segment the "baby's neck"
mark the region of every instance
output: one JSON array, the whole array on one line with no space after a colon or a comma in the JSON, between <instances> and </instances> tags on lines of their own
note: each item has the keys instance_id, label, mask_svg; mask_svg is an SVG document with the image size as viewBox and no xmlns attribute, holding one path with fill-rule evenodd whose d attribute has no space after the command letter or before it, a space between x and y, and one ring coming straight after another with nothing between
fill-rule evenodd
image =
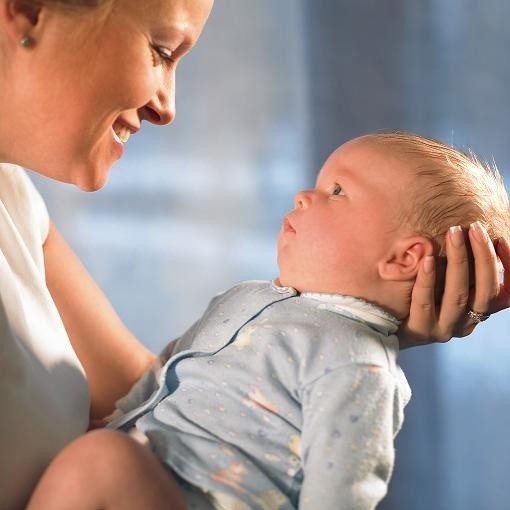
<instances>
[{"instance_id":1,"label":"baby's neck","mask_svg":"<svg viewBox=\"0 0 510 510\"><path fill-rule=\"evenodd\" d=\"M404 319L409 315L413 282L403 281L405 282L385 282L385 284L376 289L370 289L364 298L364 299L377 305L385 310L400 320Z\"/></svg>"},{"instance_id":2,"label":"baby's neck","mask_svg":"<svg viewBox=\"0 0 510 510\"><path fill-rule=\"evenodd\" d=\"M309 292L318 293L346 295L361 299L378 306L395 317L400 320L404 319L408 316L410 307L413 282L386 282L378 286L373 286L369 289L356 291L343 289L328 290L314 289L295 289L302 293ZM277 277L274 282L278 285L282 285Z\"/></svg>"}]
</instances>

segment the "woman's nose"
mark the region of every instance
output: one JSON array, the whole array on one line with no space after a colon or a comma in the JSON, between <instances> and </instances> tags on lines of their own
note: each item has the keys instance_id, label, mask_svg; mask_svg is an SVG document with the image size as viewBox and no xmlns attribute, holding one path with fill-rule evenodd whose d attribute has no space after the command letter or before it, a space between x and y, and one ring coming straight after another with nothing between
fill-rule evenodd
<instances>
[{"instance_id":1,"label":"woman's nose","mask_svg":"<svg viewBox=\"0 0 510 510\"><path fill-rule=\"evenodd\" d=\"M139 115L142 120L146 120L154 124L161 125L171 124L175 117L175 74L172 73L171 77L157 89L153 97L147 104L139 109Z\"/></svg>"},{"instance_id":2,"label":"woman's nose","mask_svg":"<svg viewBox=\"0 0 510 510\"><path fill-rule=\"evenodd\" d=\"M308 208L311 203L312 199L312 192L308 190L304 190L306 191L301 191L297 193L295 199L294 204L295 202L295 208L300 209Z\"/></svg>"}]
</instances>

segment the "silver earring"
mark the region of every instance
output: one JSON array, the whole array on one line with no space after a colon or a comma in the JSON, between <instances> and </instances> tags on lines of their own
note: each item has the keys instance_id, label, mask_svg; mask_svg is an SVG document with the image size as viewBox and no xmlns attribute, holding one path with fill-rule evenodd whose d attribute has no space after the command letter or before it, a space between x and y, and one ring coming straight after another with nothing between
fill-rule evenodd
<instances>
[{"instance_id":1,"label":"silver earring","mask_svg":"<svg viewBox=\"0 0 510 510\"><path fill-rule=\"evenodd\" d=\"M26 35L27 36L23 36L20 40L20 45L24 48L31 48L34 44L35 40L31 37Z\"/></svg>"}]
</instances>

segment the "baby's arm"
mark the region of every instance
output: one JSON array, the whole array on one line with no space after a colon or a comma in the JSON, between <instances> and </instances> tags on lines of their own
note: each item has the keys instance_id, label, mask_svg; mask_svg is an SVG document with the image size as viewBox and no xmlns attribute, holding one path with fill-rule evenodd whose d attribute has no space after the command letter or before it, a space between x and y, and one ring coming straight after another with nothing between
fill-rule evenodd
<instances>
[{"instance_id":1,"label":"baby's arm","mask_svg":"<svg viewBox=\"0 0 510 510\"><path fill-rule=\"evenodd\" d=\"M399 406L395 404L395 380L387 369L373 365L353 365L341 367L325 375L306 388L303 397L303 412L304 418L301 449L304 477L299 506L300 510L320 508L324 510L373 510L386 493L394 462L393 440L399 426Z\"/></svg>"},{"instance_id":2,"label":"baby's arm","mask_svg":"<svg viewBox=\"0 0 510 510\"><path fill-rule=\"evenodd\" d=\"M159 385L159 379L158 375L161 368L170 357L175 346L175 341L168 344L159 356L155 358L151 365L134 384L131 388L128 393L116 401L114 411L107 416L101 419L92 419L89 424L89 431L104 427L127 412L140 406L156 391Z\"/></svg>"},{"instance_id":3,"label":"baby's arm","mask_svg":"<svg viewBox=\"0 0 510 510\"><path fill-rule=\"evenodd\" d=\"M129 392L116 402L114 412L105 418L105 422L110 422L127 412L143 404L159 387L159 374L162 368L174 352L177 341L176 339L167 345L160 354L156 357L151 365L147 370L132 387Z\"/></svg>"},{"instance_id":4,"label":"baby's arm","mask_svg":"<svg viewBox=\"0 0 510 510\"><path fill-rule=\"evenodd\" d=\"M132 387L128 393L116 401L114 412L105 418L104 422L109 423L130 411L140 406L150 398L158 389L161 383L161 373L169 359L175 354L190 347L195 336L195 332L201 321L196 321L185 333L185 334L170 342L153 361L146 371Z\"/></svg>"}]
</instances>

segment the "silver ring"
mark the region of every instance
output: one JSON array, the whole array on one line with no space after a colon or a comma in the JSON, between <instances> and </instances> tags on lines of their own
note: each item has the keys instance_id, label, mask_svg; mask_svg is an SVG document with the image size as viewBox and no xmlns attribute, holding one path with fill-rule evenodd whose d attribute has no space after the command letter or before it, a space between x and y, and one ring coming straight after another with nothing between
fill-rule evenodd
<instances>
[{"instance_id":1,"label":"silver ring","mask_svg":"<svg viewBox=\"0 0 510 510\"><path fill-rule=\"evenodd\" d=\"M478 324L486 320L490 317L490 314L485 314L468 309L466 313L467 317L471 319L475 324Z\"/></svg>"}]
</instances>

